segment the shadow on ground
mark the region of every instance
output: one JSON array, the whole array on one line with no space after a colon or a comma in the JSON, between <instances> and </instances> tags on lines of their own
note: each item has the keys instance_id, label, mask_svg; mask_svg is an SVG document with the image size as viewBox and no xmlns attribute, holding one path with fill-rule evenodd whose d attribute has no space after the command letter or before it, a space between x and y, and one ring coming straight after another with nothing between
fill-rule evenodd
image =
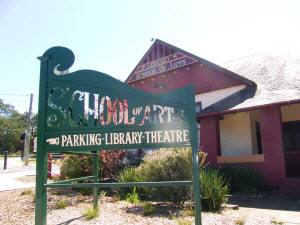
<instances>
[{"instance_id":1,"label":"shadow on ground","mask_svg":"<svg viewBox=\"0 0 300 225\"><path fill-rule=\"evenodd\" d=\"M284 197L270 196L268 197L263 199L259 199L236 197L231 197L228 202L230 204L235 204L240 206L241 207L252 208L263 209L276 210L300 212L300 198Z\"/></svg>"}]
</instances>

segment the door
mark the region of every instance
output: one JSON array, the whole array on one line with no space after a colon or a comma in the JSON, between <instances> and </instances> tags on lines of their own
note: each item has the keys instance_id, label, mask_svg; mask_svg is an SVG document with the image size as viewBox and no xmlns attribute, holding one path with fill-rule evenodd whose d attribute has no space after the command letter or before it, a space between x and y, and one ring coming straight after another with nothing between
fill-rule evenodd
<instances>
[{"instance_id":1,"label":"door","mask_svg":"<svg viewBox=\"0 0 300 225\"><path fill-rule=\"evenodd\" d=\"M287 177L300 177L300 121L294 121L290 122L287 122L283 123L283 137L284 143L285 157L286 171Z\"/></svg>"}]
</instances>

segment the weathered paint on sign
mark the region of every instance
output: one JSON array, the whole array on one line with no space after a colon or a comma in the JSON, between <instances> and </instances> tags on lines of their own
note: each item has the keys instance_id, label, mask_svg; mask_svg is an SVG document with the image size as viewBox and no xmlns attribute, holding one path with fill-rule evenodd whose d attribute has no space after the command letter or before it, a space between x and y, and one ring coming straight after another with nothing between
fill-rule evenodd
<instances>
[{"instance_id":1,"label":"weathered paint on sign","mask_svg":"<svg viewBox=\"0 0 300 225\"><path fill-rule=\"evenodd\" d=\"M46 133L43 141L45 142L44 150L47 152L55 151L60 153L66 150L86 151L106 149L158 148L176 146L190 146L190 121L187 88L182 88L165 94L151 93L145 92L134 88L107 75L97 71L85 70L69 73L60 70L59 62L55 62L48 71L46 94L46 123L45 129Z\"/></svg>"},{"instance_id":2,"label":"weathered paint on sign","mask_svg":"<svg viewBox=\"0 0 300 225\"><path fill-rule=\"evenodd\" d=\"M190 145L187 108L177 104L174 106L154 104L146 104L145 100L139 100L135 98L119 98L125 95L123 93L118 95L117 91L111 95L103 91L99 93L78 90L72 87L60 85L50 89L47 100L47 114L46 119L47 123L46 130L52 131L56 130L65 131L62 133L56 133L50 132L46 134L46 150L50 151L54 150L59 151L64 151L66 147L72 147L82 150L89 150L94 147L97 149L110 148L117 146L119 148L133 148L133 145L139 144L143 147L153 146L158 147L164 147L170 144L176 144L180 146ZM75 130L79 130L77 134L73 134Z\"/></svg>"},{"instance_id":3,"label":"weathered paint on sign","mask_svg":"<svg viewBox=\"0 0 300 225\"><path fill-rule=\"evenodd\" d=\"M153 76L162 73L174 70L187 65L197 62L197 60L178 52L178 53L173 54L163 58L147 63L139 66L132 76L129 80L128 83Z\"/></svg>"},{"instance_id":4,"label":"weathered paint on sign","mask_svg":"<svg viewBox=\"0 0 300 225\"><path fill-rule=\"evenodd\" d=\"M141 91L100 72L89 70L83 70L69 73L69 69L73 64L75 57L72 51L63 47L55 47L46 51L43 56L39 58L41 62L41 69L39 99L37 170L36 195L36 224L46 224L47 188L56 187L73 187L78 184L64 184L76 180L91 179L95 182L83 186L93 188L94 202L94 207L98 206L98 190L103 184L98 182L98 150L163 148L170 147L191 146L193 150L193 181L187 181L132 183L117 184L124 187L135 186L194 185L196 224L201 224L200 211L200 193L196 119L194 91L194 86L190 86L162 94ZM93 154L93 176L47 184L46 160L48 152L78 153ZM186 56L179 54L175 55L180 59L170 60L165 64L161 61L155 66L171 65L167 63L177 63L181 60L185 60ZM115 184L107 184L113 186Z\"/></svg>"}]
</instances>

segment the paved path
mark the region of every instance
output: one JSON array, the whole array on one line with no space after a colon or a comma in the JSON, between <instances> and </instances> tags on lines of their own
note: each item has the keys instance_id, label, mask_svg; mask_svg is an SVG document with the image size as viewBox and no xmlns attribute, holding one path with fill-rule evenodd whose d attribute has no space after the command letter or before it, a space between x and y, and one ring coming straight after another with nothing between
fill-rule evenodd
<instances>
[{"instance_id":1,"label":"paved path","mask_svg":"<svg viewBox=\"0 0 300 225\"><path fill-rule=\"evenodd\" d=\"M23 160L22 162L19 156L15 158L8 158L7 164L7 168L5 171L3 167L4 163L3 160L0 160L0 191L4 191L18 189L28 188L35 187L35 182L22 182L18 180L18 178L30 176L35 176L36 174L36 165L32 165L24 166ZM53 171L55 171L55 173L59 174L59 167L55 166L54 165Z\"/></svg>"},{"instance_id":2,"label":"paved path","mask_svg":"<svg viewBox=\"0 0 300 225\"><path fill-rule=\"evenodd\" d=\"M240 206L239 210L230 212L229 211L230 215L239 217L243 216L244 218L251 217L270 218L270 220L275 220L278 222L283 221L287 225L300 225L300 198L282 197L271 196L264 199L240 198L232 198L228 201L232 204L236 204Z\"/></svg>"}]
</instances>

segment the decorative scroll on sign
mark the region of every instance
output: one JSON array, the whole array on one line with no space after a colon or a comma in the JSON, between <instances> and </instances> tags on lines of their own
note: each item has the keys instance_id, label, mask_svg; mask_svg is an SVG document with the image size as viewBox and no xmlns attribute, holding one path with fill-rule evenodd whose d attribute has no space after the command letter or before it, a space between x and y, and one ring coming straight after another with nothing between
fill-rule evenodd
<instances>
[{"instance_id":1,"label":"decorative scroll on sign","mask_svg":"<svg viewBox=\"0 0 300 225\"><path fill-rule=\"evenodd\" d=\"M100 72L89 70L84 70L68 73L69 68L74 62L73 53L68 49L60 47L55 47L45 52L60 55L48 62L48 74L45 101L46 108L45 117L45 151L86 151L106 149L157 148L175 146L190 146L190 133L189 98L195 96L188 96L188 87L162 94L145 92L134 88L107 75ZM179 52L155 62L148 63L138 69L137 75L144 72L149 68L161 70L162 66L167 70L189 63L193 60ZM68 61L69 65L63 64L58 60Z\"/></svg>"}]
</instances>

